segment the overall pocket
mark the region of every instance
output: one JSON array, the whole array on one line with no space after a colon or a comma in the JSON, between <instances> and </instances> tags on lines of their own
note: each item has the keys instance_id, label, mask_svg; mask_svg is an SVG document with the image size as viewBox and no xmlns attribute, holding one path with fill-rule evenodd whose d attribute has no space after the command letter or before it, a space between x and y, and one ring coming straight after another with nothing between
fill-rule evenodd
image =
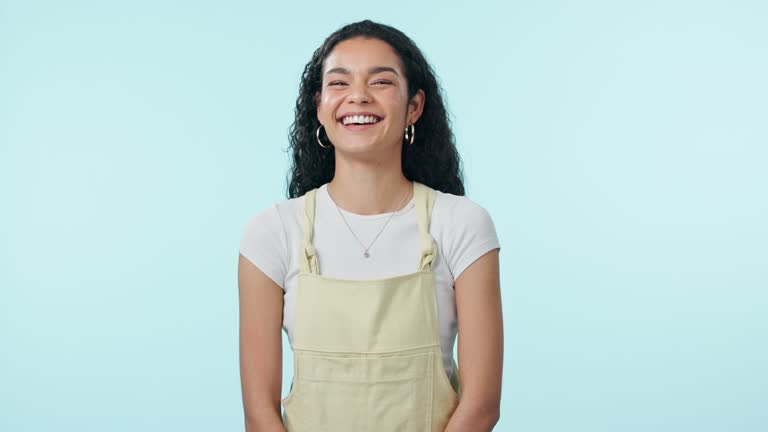
<instances>
[{"instance_id":1,"label":"overall pocket","mask_svg":"<svg viewBox=\"0 0 768 432\"><path fill-rule=\"evenodd\" d=\"M426 352L411 355L397 356L373 354L351 357L300 354L296 356L298 376L294 377L295 387L282 402L285 409L284 422L288 432L319 432L323 431L346 432L370 431L431 432L433 379L434 373L434 352Z\"/></svg>"},{"instance_id":2,"label":"overall pocket","mask_svg":"<svg viewBox=\"0 0 768 432\"><path fill-rule=\"evenodd\" d=\"M439 380L443 388L446 393L450 393L457 404L460 400L460 396L457 391L457 387L459 387L458 369L455 361L453 362L452 375L456 375L449 378L444 369L441 361L437 372L439 375ZM456 383L456 387L452 382L454 379Z\"/></svg>"},{"instance_id":3,"label":"overall pocket","mask_svg":"<svg viewBox=\"0 0 768 432\"><path fill-rule=\"evenodd\" d=\"M435 370L436 380L435 392L433 396L433 422L432 426L433 432L442 432L447 425L460 402L460 397L447 375L443 366L442 355L438 353L436 360ZM454 362L454 374L457 373ZM458 376L455 381L458 382Z\"/></svg>"}]
</instances>

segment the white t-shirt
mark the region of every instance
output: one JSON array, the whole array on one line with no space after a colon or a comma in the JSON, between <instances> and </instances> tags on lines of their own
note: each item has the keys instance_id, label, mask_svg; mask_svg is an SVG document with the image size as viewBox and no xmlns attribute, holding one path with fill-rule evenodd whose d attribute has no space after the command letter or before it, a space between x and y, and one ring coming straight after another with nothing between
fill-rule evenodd
<instances>
[{"instance_id":1,"label":"white t-shirt","mask_svg":"<svg viewBox=\"0 0 768 432\"><path fill-rule=\"evenodd\" d=\"M320 274L327 277L357 280L366 280L393 277L417 272L420 258L420 240L415 208L415 198L393 216L369 250L370 258L363 257L364 249L361 243L369 246L391 214L361 215L341 210L348 223L349 229L327 191L327 183L318 188L313 238L318 260ZM457 333L457 322L454 282L469 265L486 253L500 247L494 224L488 212L467 197L437 191L428 230L438 245L438 255L433 263L440 340L446 374L451 377L453 349ZM303 196L281 201L251 217L243 229L239 252L284 290L283 327L292 345L298 275L300 268L298 256L303 236L301 212L305 200Z\"/></svg>"}]
</instances>

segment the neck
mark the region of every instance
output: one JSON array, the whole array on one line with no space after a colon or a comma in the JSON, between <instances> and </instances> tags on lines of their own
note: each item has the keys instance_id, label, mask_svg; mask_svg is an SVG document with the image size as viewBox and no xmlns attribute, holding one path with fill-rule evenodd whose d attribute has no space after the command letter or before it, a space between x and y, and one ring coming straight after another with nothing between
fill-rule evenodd
<instances>
[{"instance_id":1,"label":"neck","mask_svg":"<svg viewBox=\"0 0 768 432\"><path fill-rule=\"evenodd\" d=\"M336 172L333 179L327 184L327 191L337 206L345 211L361 215L373 215L397 211L403 208L413 195L413 184L400 172L378 172L367 170L360 170L356 172L342 170Z\"/></svg>"}]
</instances>

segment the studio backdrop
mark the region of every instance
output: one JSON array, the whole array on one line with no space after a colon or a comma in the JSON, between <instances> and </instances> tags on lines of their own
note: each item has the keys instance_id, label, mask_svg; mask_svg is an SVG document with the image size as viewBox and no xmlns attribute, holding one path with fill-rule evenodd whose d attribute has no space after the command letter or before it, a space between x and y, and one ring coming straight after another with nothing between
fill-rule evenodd
<instances>
[{"instance_id":1,"label":"studio backdrop","mask_svg":"<svg viewBox=\"0 0 768 432\"><path fill-rule=\"evenodd\" d=\"M420 46L439 77L463 164L467 196L490 212L499 235L505 345L501 418L495 430L534 432L760 432L768 430L768 96L768 5L759 1L408 2L398 0L381 3L198 1L69 2L4 0L0 2L0 430L10 432L75 431L243 431L243 409L239 382L237 261L239 239L250 216L287 197L288 137L303 67L326 36L344 24L367 18L400 28ZM284 339L282 396L289 391L293 357Z\"/></svg>"}]
</instances>

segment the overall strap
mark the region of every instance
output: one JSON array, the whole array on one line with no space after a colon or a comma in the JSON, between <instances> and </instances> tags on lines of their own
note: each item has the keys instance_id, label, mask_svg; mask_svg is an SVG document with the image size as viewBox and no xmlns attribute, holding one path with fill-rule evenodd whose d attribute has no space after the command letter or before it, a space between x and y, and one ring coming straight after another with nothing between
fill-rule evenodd
<instances>
[{"instance_id":1,"label":"overall strap","mask_svg":"<svg viewBox=\"0 0 768 432\"><path fill-rule=\"evenodd\" d=\"M429 231L430 218L436 195L434 190L414 180L414 194L420 240L420 247L418 271L430 269L436 255L437 247L435 242ZM302 214L303 235L300 256L301 271L319 275L318 258L312 241L315 215L315 205L317 188L306 192L304 199L304 208Z\"/></svg>"},{"instance_id":2,"label":"overall strap","mask_svg":"<svg viewBox=\"0 0 768 432\"><path fill-rule=\"evenodd\" d=\"M300 267L303 272L311 273L319 275L318 261L316 251L312 243L315 214L315 205L317 188L306 192L304 199L304 208L302 214L303 237L302 242L302 247L300 253Z\"/></svg>"},{"instance_id":3,"label":"overall strap","mask_svg":"<svg viewBox=\"0 0 768 432\"><path fill-rule=\"evenodd\" d=\"M417 269L419 271L425 270L429 267L430 270L437 252L437 246L433 238L429 232L429 228L432 210L436 195L435 190L421 183L414 181L414 185L415 203L420 235L420 258L419 265Z\"/></svg>"}]
</instances>

